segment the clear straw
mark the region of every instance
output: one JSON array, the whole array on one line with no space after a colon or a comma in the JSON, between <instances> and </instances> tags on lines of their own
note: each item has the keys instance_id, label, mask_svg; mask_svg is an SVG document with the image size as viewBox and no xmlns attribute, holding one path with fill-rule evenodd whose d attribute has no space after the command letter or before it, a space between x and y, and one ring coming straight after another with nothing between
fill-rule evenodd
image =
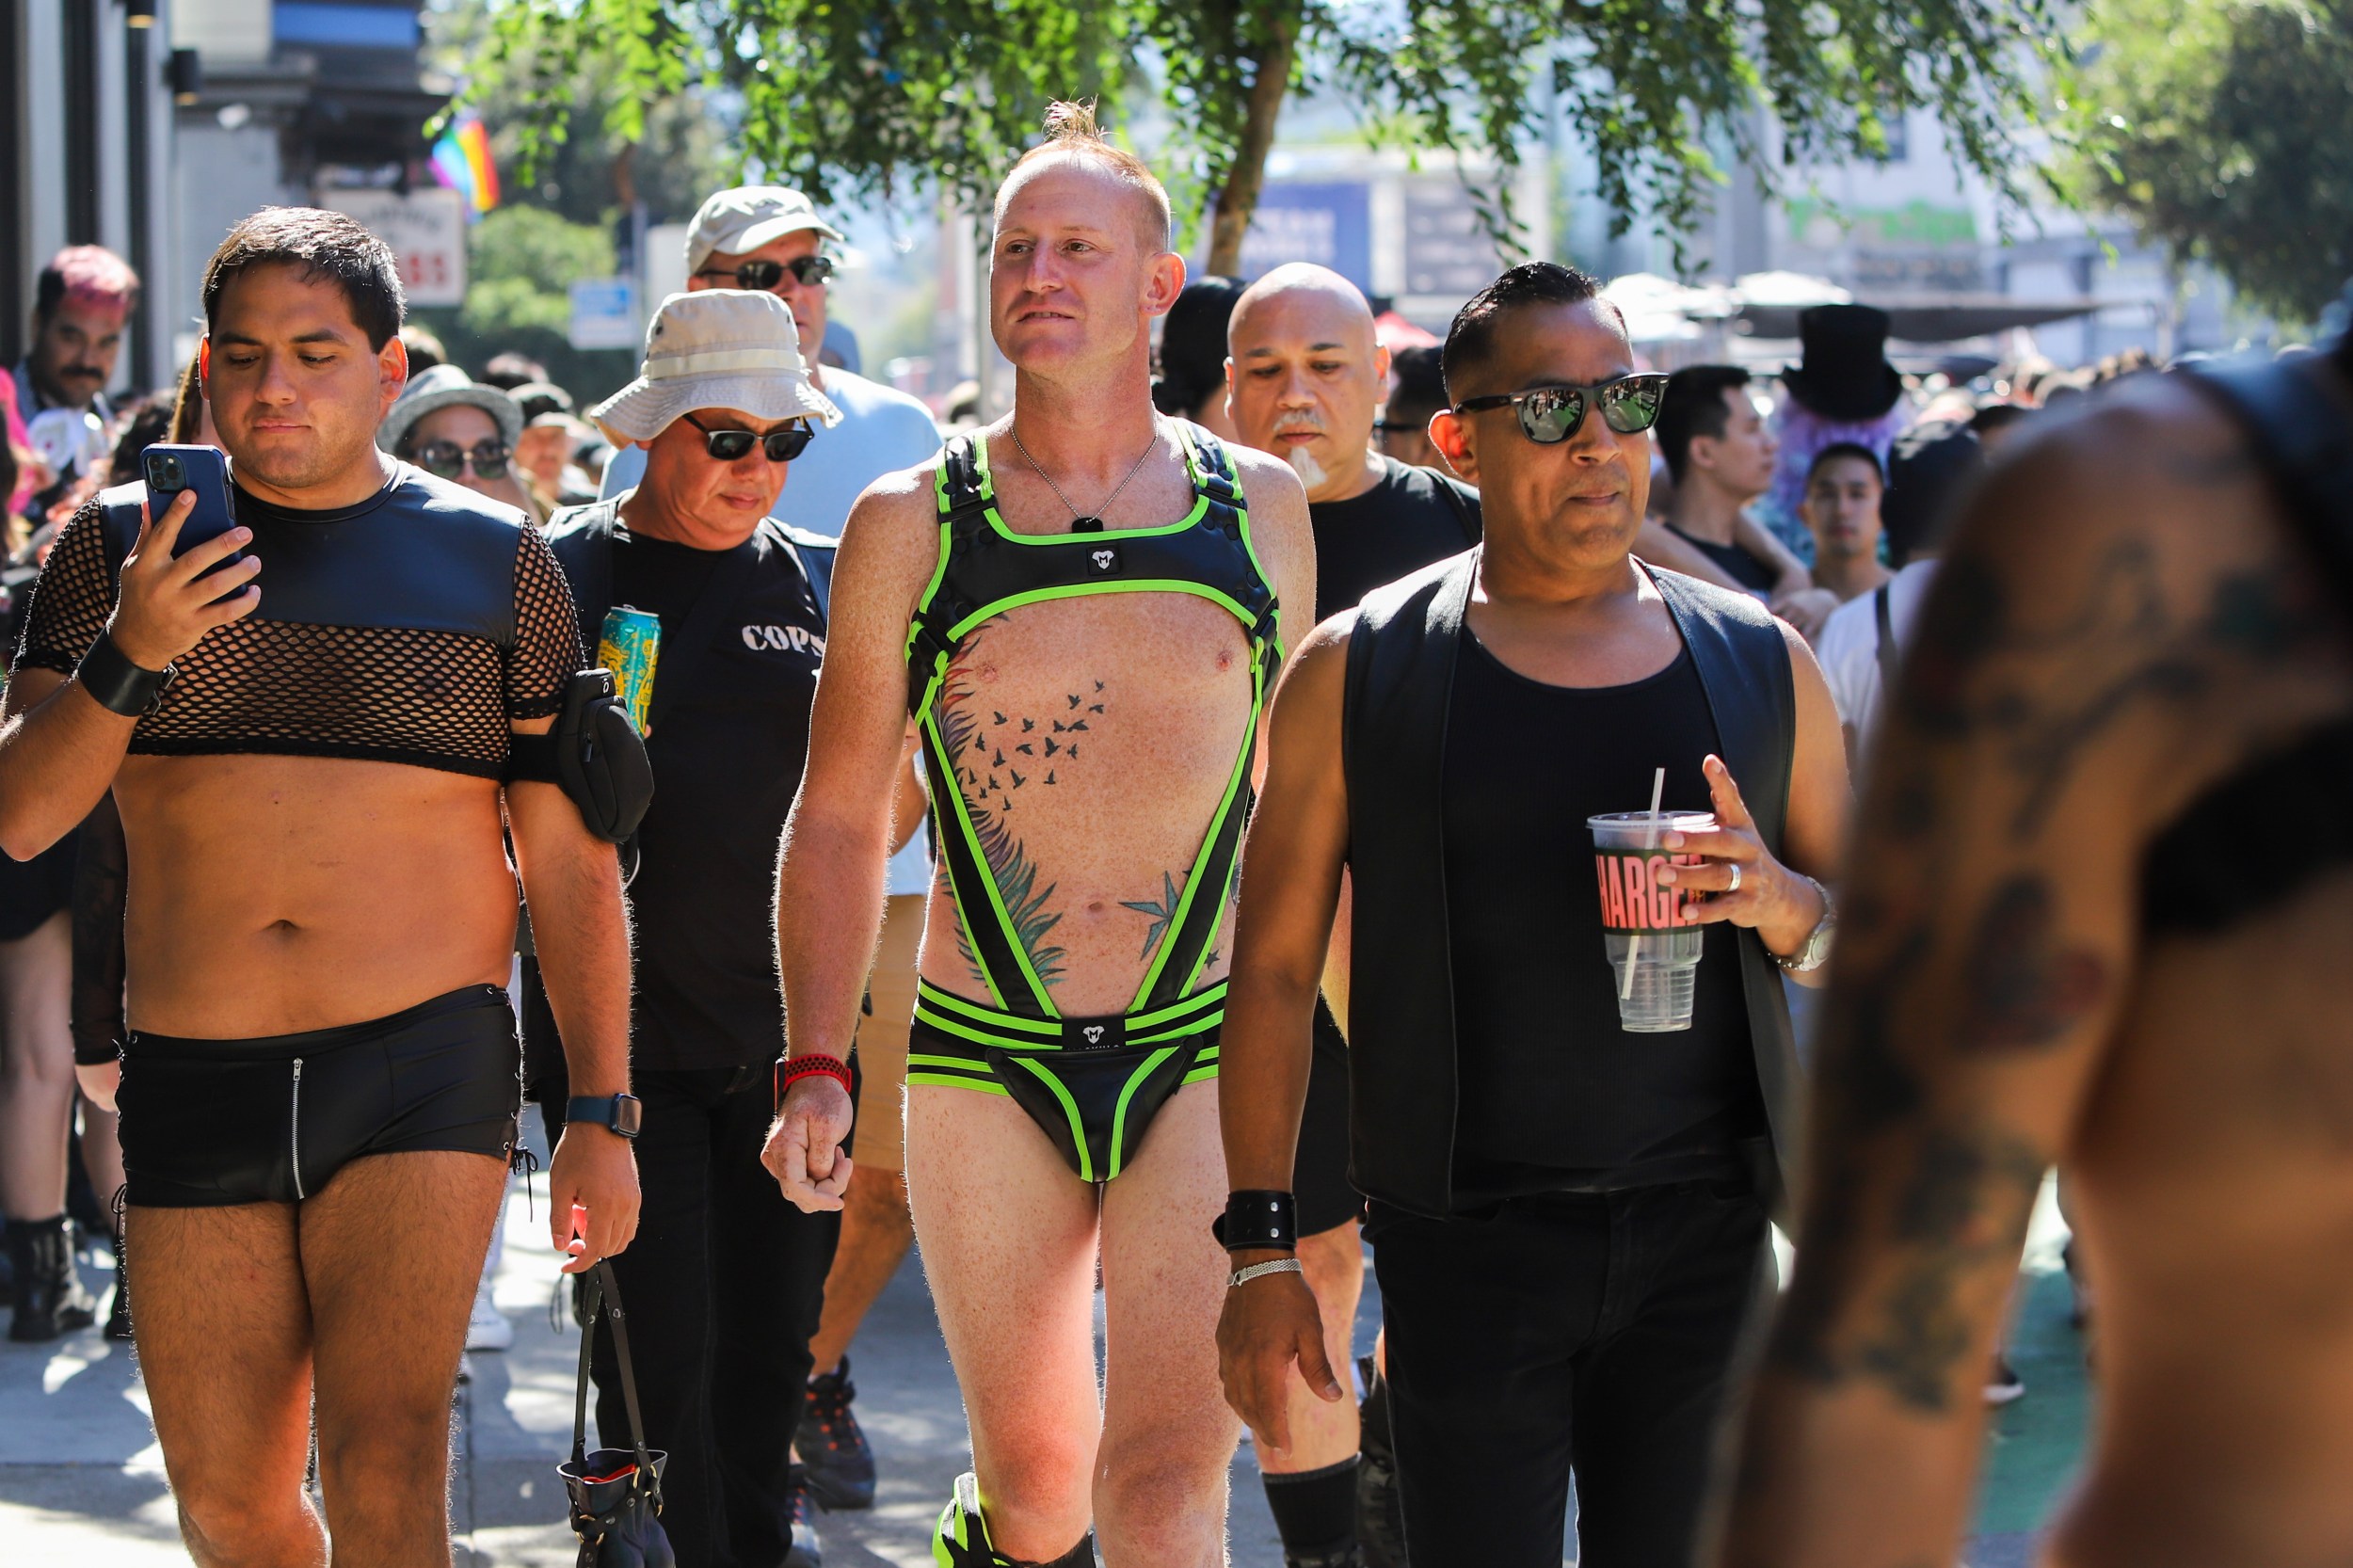
<instances>
[{"instance_id":1,"label":"clear straw","mask_svg":"<svg viewBox=\"0 0 2353 1568\"><path fill-rule=\"evenodd\" d=\"M1666 769L1660 767L1655 771L1654 788L1644 837L1643 847L1646 853L1656 848L1660 825L1659 819ZM1625 970L1621 980L1621 1002L1630 999L1641 937L1639 932L1630 937Z\"/></svg>"}]
</instances>

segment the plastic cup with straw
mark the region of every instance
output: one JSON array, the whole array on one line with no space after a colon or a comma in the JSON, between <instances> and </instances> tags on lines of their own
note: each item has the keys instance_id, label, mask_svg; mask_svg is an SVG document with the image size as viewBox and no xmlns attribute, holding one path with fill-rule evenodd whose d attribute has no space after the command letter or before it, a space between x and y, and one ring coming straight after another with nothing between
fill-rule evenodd
<instances>
[{"instance_id":1,"label":"plastic cup with straw","mask_svg":"<svg viewBox=\"0 0 2353 1568\"><path fill-rule=\"evenodd\" d=\"M1654 788L1642 846L1646 854L1657 848L1666 768L1660 767L1655 771ZM1629 1000L1633 989L1642 936L1639 932L1631 937L1621 979L1620 1002Z\"/></svg>"}]
</instances>

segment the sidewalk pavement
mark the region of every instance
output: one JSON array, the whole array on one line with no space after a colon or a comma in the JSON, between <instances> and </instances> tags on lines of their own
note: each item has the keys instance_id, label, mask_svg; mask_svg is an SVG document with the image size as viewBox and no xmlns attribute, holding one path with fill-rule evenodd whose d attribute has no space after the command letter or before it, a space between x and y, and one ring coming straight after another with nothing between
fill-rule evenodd
<instances>
[{"instance_id":1,"label":"sidewalk pavement","mask_svg":"<svg viewBox=\"0 0 2353 1568\"><path fill-rule=\"evenodd\" d=\"M0 1344L0 1562L10 1568L159 1568L186 1563L132 1352L89 1331L46 1347ZM471 1355L472 1377L452 1405L452 1527L458 1568L569 1568L576 1555L553 1466L568 1448L578 1341L567 1309L557 1304L555 1259L547 1239L543 1183L536 1215L511 1201L494 1299L517 1327L512 1350ZM825 1568L927 1568L932 1523L969 1454L959 1400L917 1258L911 1258L873 1310L853 1352L858 1414L877 1449L882 1480L873 1512L820 1517ZM2031 1560L2031 1531L2067 1484L2088 1424L2089 1398L2057 1256L2062 1233L2047 1190L2030 1242L2013 1358L2029 1385L2028 1397L1996 1416L1971 1568L2024 1568ZM1229 1539L1234 1568L1282 1568L1280 1548L1246 1441L1234 1463ZM1356 1348L1369 1352L1379 1312L1369 1270ZM88 1283L102 1292L111 1281L93 1269Z\"/></svg>"}]
</instances>

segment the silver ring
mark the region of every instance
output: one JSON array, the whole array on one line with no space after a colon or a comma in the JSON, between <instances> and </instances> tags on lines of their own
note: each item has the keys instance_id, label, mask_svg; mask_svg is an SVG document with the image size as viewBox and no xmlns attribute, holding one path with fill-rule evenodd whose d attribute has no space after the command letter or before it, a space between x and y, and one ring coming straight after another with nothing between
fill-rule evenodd
<instances>
[{"instance_id":1,"label":"silver ring","mask_svg":"<svg viewBox=\"0 0 2353 1568\"><path fill-rule=\"evenodd\" d=\"M1730 862L1729 866L1731 876L1730 884L1726 890L1727 894L1736 893L1740 889L1742 883L1742 867L1737 862Z\"/></svg>"}]
</instances>

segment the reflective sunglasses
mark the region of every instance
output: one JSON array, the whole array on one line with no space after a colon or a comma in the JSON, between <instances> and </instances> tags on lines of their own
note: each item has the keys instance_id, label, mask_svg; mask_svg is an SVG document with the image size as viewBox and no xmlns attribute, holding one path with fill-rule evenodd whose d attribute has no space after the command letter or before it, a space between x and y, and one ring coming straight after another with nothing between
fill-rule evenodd
<instances>
[{"instance_id":1,"label":"reflective sunglasses","mask_svg":"<svg viewBox=\"0 0 2353 1568\"><path fill-rule=\"evenodd\" d=\"M1592 387L1554 386L1466 400L1450 410L1459 415L1488 408L1514 407L1524 434L1536 444L1557 444L1570 439L1581 426L1590 403L1598 406L1608 428L1622 434L1648 431L1657 419L1670 378L1665 373L1643 373L1622 377Z\"/></svg>"},{"instance_id":2,"label":"reflective sunglasses","mask_svg":"<svg viewBox=\"0 0 2353 1568\"><path fill-rule=\"evenodd\" d=\"M760 445L769 463L787 463L799 456L813 438L814 430L803 421L761 434L744 429L711 429L690 413L682 416L693 427L706 435L706 450L712 458L726 463L739 460Z\"/></svg>"},{"instance_id":3,"label":"reflective sunglasses","mask_svg":"<svg viewBox=\"0 0 2353 1568\"><path fill-rule=\"evenodd\" d=\"M448 441L435 441L417 448L412 460L427 472L446 480L456 480L469 465L478 478L494 481L507 476L511 454L509 446L503 440L491 440L478 443L470 450Z\"/></svg>"},{"instance_id":4,"label":"reflective sunglasses","mask_svg":"<svg viewBox=\"0 0 2353 1568\"><path fill-rule=\"evenodd\" d=\"M732 279L739 288L756 292L773 292L788 271L802 287L813 287L825 282L836 270L835 261L823 255L811 254L782 263L774 260L759 259L748 261L732 269L704 268L695 275L699 278L725 277Z\"/></svg>"}]
</instances>

